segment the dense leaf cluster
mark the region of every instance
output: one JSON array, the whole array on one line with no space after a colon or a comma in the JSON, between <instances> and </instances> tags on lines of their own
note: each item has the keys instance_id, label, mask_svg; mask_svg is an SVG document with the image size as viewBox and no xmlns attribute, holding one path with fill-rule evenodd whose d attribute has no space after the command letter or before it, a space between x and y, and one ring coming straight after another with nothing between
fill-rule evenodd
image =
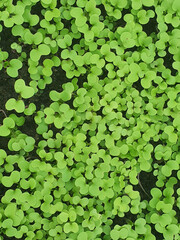
<instances>
[{"instance_id":1,"label":"dense leaf cluster","mask_svg":"<svg viewBox=\"0 0 180 240\"><path fill-rule=\"evenodd\" d=\"M180 236L179 212L180 208L180 156L179 152L180 140L180 11L180 0L33 0L0 0L0 30L1 34L0 63L0 71L9 77L9 81L14 81L14 92L1 109L0 138L8 143L6 148L0 147L0 239L51 240L116 240L120 239L133 240L178 240ZM9 31L13 40L6 50L4 31ZM146 176L150 176L149 184L145 186Z\"/></svg>"}]
</instances>

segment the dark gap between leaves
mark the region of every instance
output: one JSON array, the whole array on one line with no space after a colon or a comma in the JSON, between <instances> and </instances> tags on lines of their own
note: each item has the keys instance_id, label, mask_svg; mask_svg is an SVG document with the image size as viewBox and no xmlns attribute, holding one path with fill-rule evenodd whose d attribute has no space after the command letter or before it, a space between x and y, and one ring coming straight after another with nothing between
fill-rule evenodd
<instances>
[{"instance_id":1,"label":"dark gap between leaves","mask_svg":"<svg viewBox=\"0 0 180 240\"><path fill-rule=\"evenodd\" d=\"M117 215L114 217L113 222L111 225L111 229L112 229L117 225L122 226L128 223L132 223L130 222L134 223L137 219L137 215L135 214L130 213L132 212L128 212L126 213L125 213L124 217L120 217Z\"/></svg>"},{"instance_id":2,"label":"dark gap between leaves","mask_svg":"<svg viewBox=\"0 0 180 240\"><path fill-rule=\"evenodd\" d=\"M166 47L165 52L166 50L166 54L164 58L163 56L164 64L164 66L169 69L171 70L171 72L172 76L176 76L177 74L177 70L172 67L174 61L173 56L173 55L169 53L168 48L170 47Z\"/></svg>"},{"instance_id":3,"label":"dark gap between leaves","mask_svg":"<svg viewBox=\"0 0 180 240\"><path fill-rule=\"evenodd\" d=\"M150 10L150 9L154 11L155 15L155 17L154 18L150 18L148 23L146 24L142 24L143 31L149 36L153 33L157 34L159 32L157 19L157 15L155 11L155 8L153 7L149 8L143 7L144 10Z\"/></svg>"},{"instance_id":4,"label":"dark gap between leaves","mask_svg":"<svg viewBox=\"0 0 180 240\"><path fill-rule=\"evenodd\" d=\"M139 175L139 177L140 183L136 185L132 186L134 187L134 190L138 191L141 197L142 202L144 200L149 200L151 199L151 195L150 193L151 189L153 189L156 185L156 180L157 180L155 176L153 175L153 171L149 172L147 172L141 171Z\"/></svg>"},{"instance_id":5,"label":"dark gap between leaves","mask_svg":"<svg viewBox=\"0 0 180 240\"><path fill-rule=\"evenodd\" d=\"M1 232L0 233L0 234L3 240L13 240L15 238L13 237L7 237L7 235ZM20 238L23 240L26 238L24 237L25 238Z\"/></svg>"},{"instance_id":6,"label":"dark gap between leaves","mask_svg":"<svg viewBox=\"0 0 180 240\"><path fill-rule=\"evenodd\" d=\"M18 0L12 0L12 4L15 5L17 4Z\"/></svg>"},{"instance_id":7,"label":"dark gap between leaves","mask_svg":"<svg viewBox=\"0 0 180 240\"><path fill-rule=\"evenodd\" d=\"M62 17L61 21L64 25L63 30L65 28L69 30L71 30L71 27L72 25L70 20L64 19Z\"/></svg>"},{"instance_id":8,"label":"dark gap between leaves","mask_svg":"<svg viewBox=\"0 0 180 240\"><path fill-rule=\"evenodd\" d=\"M31 116L25 116L25 122L20 128L19 126L19 130L23 133L36 139L38 138L38 134L36 132L37 125L34 120L34 116L30 115ZM30 125L31 127L31 128L29 127Z\"/></svg>"},{"instance_id":9,"label":"dark gap between leaves","mask_svg":"<svg viewBox=\"0 0 180 240\"><path fill-rule=\"evenodd\" d=\"M2 184L0 184L0 203L2 198L3 197L8 189L9 188L7 188ZM5 176L4 172L3 171L3 176Z\"/></svg>"},{"instance_id":10,"label":"dark gap between leaves","mask_svg":"<svg viewBox=\"0 0 180 240\"><path fill-rule=\"evenodd\" d=\"M87 82L87 73L83 74L84 75L81 74L77 79L79 80L77 82L78 88L83 88L84 83Z\"/></svg>"},{"instance_id":11,"label":"dark gap between leaves","mask_svg":"<svg viewBox=\"0 0 180 240\"><path fill-rule=\"evenodd\" d=\"M101 4L96 7L99 8L101 11L101 16L103 16L104 20L106 18L107 14L107 13L103 4Z\"/></svg>"},{"instance_id":12,"label":"dark gap between leaves","mask_svg":"<svg viewBox=\"0 0 180 240\"><path fill-rule=\"evenodd\" d=\"M58 8L62 7L62 4L60 0L58 0L56 4L56 8Z\"/></svg>"},{"instance_id":13,"label":"dark gap between leaves","mask_svg":"<svg viewBox=\"0 0 180 240\"><path fill-rule=\"evenodd\" d=\"M170 32L175 28L171 25L173 24L167 24L166 22L166 24L168 28L167 32Z\"/></svg>"},{"instance_id":14,"label":"dark gap between leaves","mask_svg":"<svg viewBox=\"0 0 180 240\"><path fill-rule=\"evenodd\" d=\"M0 45L2 50L8 52L9 54L8 60L13 59L15 58L16 60L19 55L15 50L14 52L11 48L11 44L14 42L17 42L17 37L13 36L11 32L11 28L8 28L4 26L3 21L1 24L3 27L2 32L0 32Z\"/></svg>"},{"instance_id":15,"label":"dark gap between leaves","mask_svg":"<svg viewBox=\"0 0 180 240\"><path fill-rule=\"evenodd\" d=\"M127 48L125 49L125 53L128 52L134 52L138 50L138 47L137 46L133 46L135 47Z\"/></svg>"},{"instance_id":16,"label":"dark gap between leaves","mask_svg":"<svg viewBox=\"0 0 180 240\"><path fill-rule=\"evenodd\" d=\"M132 86L134 88L139 91L139 94L143 89L144 91L144 89L141 84L141 80L139 78L139 80L133 83Z\"/></svg>"},{"instance_id":17,"label":"dark gap between leaves","mask_svg":"<svg viewBox=\"0 0 180 240\"><path fill-rule=\"evenodd\" d=\"M5 105L8 99L13 98L17 99L18 98L18 94L15 92L14 87L14 79L13 79L7 75L5 67L0 72L0 91L1 95L0 102L0 109L4 110L4 111L8 116L6 109L5 110ZM3 120L5 116L4 117L1 113L0 115L0 119Z\"/></svg>"},{"instance_id":18,"label":"dark gap between leaves","mask_svg":"<svg viewBox=\"0 0 180 240\"><path fill-rule=\"evenodd\" d=\"M43 8L40 1L38 2L34 5L31 7L31 14L35 14L39 16L39 17L42 16L41 12Z\"/></svg>"}]
</instances>

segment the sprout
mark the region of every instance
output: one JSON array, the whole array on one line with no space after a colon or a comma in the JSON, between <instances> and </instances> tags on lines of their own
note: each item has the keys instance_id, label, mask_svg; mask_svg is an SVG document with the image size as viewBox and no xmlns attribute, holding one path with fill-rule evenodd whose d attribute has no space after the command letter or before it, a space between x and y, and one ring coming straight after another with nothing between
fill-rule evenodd
<instances>
[{"instance_id":1,"label":"sprout","mask_svg":"<svg viewBox=\"0 0 180 240\"><path fill-rule=\"evenodd\" d=\"M54 18L58 18L60 16L60 12L58 8L54 8L52 11L48 10L44 13L46 14L44 15L46 20L49 21L50 21Z\"/></svg>"},{"instance_id":2,"label":"sprout","mask_svg":"<svg viewBox=\"0 0 180 240\"><path fill-rule=\"evenodd\" d=\"M51 90L53 91L50 91L49 97L50 95L51 100L55 102L60 100L60 93L55 90Z\"/></svg>"},{"instance_id":3,"label":"sprout","mask_svg":"<svg viewBox=\"0 0 180 240\"><path fill-rule=\"evenodd\" d=\"M33 34L28 30L26 30L24 34L24 41L29 44L33 44L38 45L41 43L42 43L43 39L43 36L41 32L36 32L38 33Z\"/></svg>"},{"instance_id":4,"label":"sprout","mask_svg":"<svg viewBox=\"0 0 180 240\"><path fill-rule=\"evenodd\" d=\"M157 224L155 225L157 229L158 228L162 230L164 230L164 228L165 226L170 224L172 220L172 219L169 215L169 218L167 218L168 216L168 214L164 214L160 216L156 213L153 213L151 216L151 221L153 224Z\"/></svg>"},{"instance_id":5,"label":"sprout","mask_svg":"<svg viewBox=\"0 0 180 240\"><path fill-rule=\"evenodd\" d=\"M162 201L159 201L156 206L156 208L159 212L161 210L165 213L170 213L170 212L172 209L172 204L168 203L167 204Z\"/></svg>"},{"instance_id":6,"label":"sprout","mask_svg":"<svg viewBox=\"0 0 180 240\"><path fill-rule=\"evenodd\" d=\"M163 228L164 232L163 230L163 236L166 238L164 239L169 239L167 238L171 239L179 233L179 229L177 225L175 224L169 224L164 230Z\"/></svg>"},{"instance_id":7,"label":"sprout","mask_svg":"<svg viewBox=\"0 0 180 240\"><path fill-rule=\"evenodd\" d=\"M5 108L6 106L7 111L8 109L9 111L14 109L17 113L21 113L24 112L25 108L25 104L24 104L23 100L17 100L13 98L10 98L6 103Z\"/></svg>"},{"instance_id":8,"label":"sprout","mask_svg":"<svg viewBox=\"0 0 180 240\"><path fill-rule=\"evenodd\" d=\"M66 212L62 211L58 216L58 221L61 223L66 223L68 220L69 214Z\"/></svg>"},{"instance_id":9,"label":"sprout","mask_svg":"<svg viewBox=\"0 0 180 240\"><path fill-rule=\"evenodd\" d=\"M43 118L40 123L39 122L37 129L36 127L36 132L39 134L44 134L42 133L47 132L48 128L48 126L45 122Z\"/></svg>"},{"instance_id":10,"label":"sprout","mask_svg":"<svg viewBox=\"0 0 180 240\"><path fill-rule=\"evenodd\" d=\"M13 225L13 220L9 218L5 219L2 223L2 228L4 228L11 229Z\"/></svg>"},{"instance_id":11,"label":"sprout","mask_svg":"<svg viewBox=\"0 0 180 240\"><path fill-rule=\"evenodd\" d=\"M33 62L37 62L39 61L41 56L44 55L49 55L50 51L50 49L48 45L44 44L40 44L37 49L32 49L30 53L30 57Z\"/></svg>"},{"instance_id":12,"label":"sprout","mask_svg":"<svg viewBox=\"0 0 180 240\"><path fill-rule=\"evenodd\" d=\"M11 117L7 117L3 120L3 124L4 125L0 126L0 136L8 136L11 132L11 128L12 130L15 126L15 122Z\"/></svg>"},{"instance_id":13,"label":"sprout","mask_svg":"<svg viewBox=\"0 0 180 240\"><path fill-rule=\"evenodd\" d=\"M45 59L43 62L44 67L42 71L42 72L46 77L50 77L52 74L52 67L54 66L54 62L50 59Z\"/></svg>"},{"instance_id":14,"label":"sprout","mask_svg":"<svg viewBox=\"0 0 180 240\"><path fill-rule=\"evenodd\" d=\"M70 15L76 19L75 22L76 26L79 28L84 26L87 20L85 16L84 17L82 9L78 7L75 7L71 9L70 14Z\"/></svg>"},{"instance_id":15,"label":"sprout","mask_svg":"<svg viewBox=\"0 0 180 240\"><path fill-rule=\"evenodd\" d=\"M66 34L67 35L63 36L65 38L61 39L61 38L57 40L58 46L63 49L65 49L70 46L72 45L72 37L70 35Z\"/></svg>"},{"instance_id":16,"label":"sprout","mask_svg":"<svg viewBox=\"0 0 180 240\"><path fill-rule=\"evenodd\" d=\"M30 152L33 151L35 142L35 139L33 137L27 136L25 139L25 144L26 144L24 148L24 149L26 152Z\"/></svg>"},{"instance_id":17,"label":"sprout","mask_svg":"<svg viewBox=\"0 0 180 240\"><path fill-rule=\"evenodd\" d=\"M166 176L167 177L171 176L173 170L178 170L179 166L179 165L176 161L172 160L170 160L166 163L167 164L163 166L161 170L162 174Z\"/></svg>"},{"instance_id":18,"label":"sprout","mask_svg":"<svg viewBox=\"0 0 180 240\"><path fill-rule=\"evenodd\" d=\"M22 62L18 59L12 59L11 61L10 59L9 65L11 66L7 67L7 73L10 77L15 78L18 76L18 71L21 67L22 69Z\"/></svg>"},{"instance_id":19,"label":"sprout","mask_svg":"<svg viewBox=\"0 0 180 240\"><path fill-rule=\"evenodd\" d=\"M11 187L14 183L18 183L20 179L20 173L17 171L13 171L9 177L5 176L3 176L1 180L3 185L6 187Z\"/></svg>"},{"instance_id":20,"label":"sprout","mask_svg":"<svg viewBox=\"0 0 180 240\"><path fill-rule=\"evenodd\" d=\"M18 52L16 53L21 53L22 51L22 47L15 42L14 41L11 45L11 48L16 51Z\"/></svg>"},{"instance_id":21,"label":"sprout","mask_svg":"<svg viewBox=\"0 0 180 240\"><path fill-rule=\"evenodd\" d=\"M159 146L158 144L155 148L155 156L157 160L161 160L162 157L164 160L168 160L171 156L172 152L171 148L170 148L167 146L163 146L159 144Z\"/></svg>"},{"instance_id":22,"label":"sprout","mask_svg":"<svg viewBox=\"0 0 180 240\"><path fill-rule=\"evenodd\" d=\"M24 114L30 116L28 115L33 115L33 114L36 110L36 105L34 103L30 103L28 107L24 110Z\"/></svg>"},{"instance_id":23,"label":"sprout","mask_svg":"<svg viewBox=\"0 0 180 240\"><path fill-rule=\"evenodd\" d=\"M166 126L164 130L164 131L168 136L168 138L170 143L174 143L174 145L177 141L177 136L175 132L174 134L174 127L172 126Z\"/></svg>"},{"instance_id":24,"label":"sprout","mask_svg":"<svg viewBox=\"0 0 180 240\"><path fill-rule=\"evenodd\" d=\"M64 232L67 233L72 232L77 233L79 229L79 227L77 223L73 222L74 223L65 223L64 228Z\"/></svg>"},{"instance_id":25,"label":"sprout","mask_svg":"<svg viewBox=\"0 0 180 240\"><path fill-rule=\"evenodd\" d=\"M65 160L64 159L64 154L61 152L56 152L54 155L54 157L57 161L57 167L60 169L64 169L65 168L67 164Z\"/></svg>"},{"instance_id":26,"label":"sprout","mask_svg":"<svg viewBox=\"0 0 180 240\"><path fill-rule=\"evenodd\" d=\"M124 47L127 48L131 48L135 46L135 41L132 37L132 34L129 32L123 32L120 37L121 40Z\"/></svg>"},{"instance_id":27,"label":"sprout","mask_svg":"<svg viewBox=\"0 0 180 240\"><path fill-rule=\"evenodd\" d=\"M70 83L65 83L67 84L63 85L63 89L65 89L60 93L59 97L60 95L60 99L64 100L62 101L67 101L71 99L72 93L74 89L74 88L73 84L69 82Z\"/></svg>"},{"instance_id":28,"label":"sprout","mask_svg":"<svg viewBox=\"0 0 180 240\"><path fill-rule=\"evenodd\" d=\"M137 17L139 18L139 22L142 24L147 24L149 20L148 16L147 18L147 13L144 9L139 11L138 12Z\"/></svg>"},{"instance_id":29,"label":"sprout","mask_svg":"<svg viewBox=\"0 0 180 240\"><path fill-rule=\"evenodd\" d=\"M145 226L146 224L146 220L142 218L140 218L136 220L135 223L135 231L139 234L145 234L147 230Z\"/></svg>"},{"instance_id":30,"label":"sprout","mask_svg":"<svg viewBox=\"0 0 180 240\"><path fill-rule=\"evenodd\" d=\"M156 208L155 207L159 200L162 195L162 194L161 190L157 188L153 188L151 191L151 195L154 197L150 200L149 204L152 208Z\"/></svg>"},{"instance_id":31,"label":"sprout","mask_svg":"<svg viewBox=\"0 0 180 240\"><path fill-rule=\"evenodd\" d=\"M101 48L100 50L102 55L104 55L106 60L106 61L110 62L114 62L113 61L115 58L115 54L114 53L110 51L110 46L108 44L104 44Z\"/></svg>"},{"instance_id":32,"label":"sprout","mask_svg":"<svg viewBox=\"0 0 180 240\"><path fill-rule=\"evenodd\" d=\"M156 50L153 50L143 49L141 53L141 58L143 61L144 62L148 64L152 63L154 59L155 56L154 51Z\"/></svg>"},{"instance_id":33,"label":"sprout","mask_svg":"<svg viewBox=\"0 0 180 240\"><path fill-rule=\"evenodd\" d=\"M26 86L24 81L23 79L20 79L16 80L14 87L16 92L21 94L21 97L27 99L25 98L29 98L33 96L34 94L34 89L32 87Z\"/></svg>"},{"instance_id":34,"label":"sprout","mask_svg":"<svg viewBox=\"0 0 180 240\"><path fill-rule=\"evenodd\" d=\"M98 196L99 194L99 187L100 187L99 183L99 179L98 178L94 178L92 181L92 185L89 186L89 193L93 196Z\"/></svg>"}]
</instances>

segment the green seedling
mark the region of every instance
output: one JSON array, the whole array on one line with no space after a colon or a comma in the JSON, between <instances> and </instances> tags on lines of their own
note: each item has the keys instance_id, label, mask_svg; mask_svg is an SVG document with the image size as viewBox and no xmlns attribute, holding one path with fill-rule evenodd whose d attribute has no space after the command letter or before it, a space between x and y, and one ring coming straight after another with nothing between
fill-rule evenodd
<instances>
[{"instance_id":1,"label":"green seedling","mask_svg":"<svg viewBox=\"0 0 180 240\"><path fill-rule=\"evenodd\" d=\"M8 111L14 110L18 113L20 113L24 112L25 108L25 104L24 104L23 100L17 100L13 98L10 98L6 103L6 105L5 106Z\"/></svg>"},{"instance_id":2,"label":"green seedling","mask_svg":"<svg viewBox=\"0 0 180 240\"><path fill-rule=\"evenodd\" d=\"M16 92L19 93L20 93L21 97L25 99L30 98L34 95L34 89L31 87L25 85L25 81L23 79L19 79L17 80L16 81L14 87Z\"/></svg>"},{"instance_id":3,"label":"green seedling","mask_svg":"<svg viewBox=\"0 0 180 240\"><path fill-rule=\"evenodd\" d=\"M105 60L109 62L113 62L114 58L115 60L115 55L112 51L111 53L110 46L107 44L106 44L102 46L100 50L102 55L105 56Z\"/></svg>"},{"instance_id":4,"label":"green seedling","mask_svg":"<svg viewBox=\"0 0 180 240\"><path fill-rule=\"evenodd\" d=\"M135 40L133 38L131 33L129 32L123 32L120 37L121 40L124 47L125 48L132 48L135 44Z\"/></svg>"},{"instance_id":5,"label":"green seedling","mask_svg":"<svg viewBox=\"0 0 180 240\"><path fill-rule=\"evenodd\" d=\"M43 40L43 36L41 32L36 32L38 33L33 34L28 30L26 28L26 30L23 36L24 40L24 42L30 45L33 44L37 45L41 44Z\"/></svg>"},{"instance_id":6,"label":"green seedling","mask_svg":"<svg viewBox=\"0 0 180 240\"><path fill-rule=\"evenodd\" d=\"M64 36L63 36L62 40L61 38L57 40L58 46L63 49L65 49L71 46L72 44L72 37L68 34Z\"/></svg>"},{"instance_id":7,"label":"green seedling","mask_svg":"<svg viewBox=\"0 0 180 240\"><path fill-rule=\"evenodd\" d=\"M12 130L15 126L15 121L10 117L6 117L3 121L3 125L0 126L0 136L8 136L11 132L11 128Z\"/></svg>"},{"instance_id":8,"label":"green seedling","mask_svg":"<svg viewBox=\"0 0 180 240\"><path fill-rule=\"evenodd\" d=\"M170 143L174 143L174 145L177 141L177 136L175 132L174 131L174 127L172 126L166 126L164 130L164 131L168 136L169 141Z\"/></svg>"},{"instance_id":9,"label":"green seedling","mask_svg":"<svg viewBox=\"0 0 180 240\"><path fill-rule=\"evenodd\" d=\"M10 77L15 78L18 76L18 70L22 68L22 66L23 66L21 61L17 59L12 59L11 61L10 59L9 66L7 68L7 73Z\"/></svg>"},{"instance_id":10,"label":"green seedling","mask_svg":"<svg viewBox=\"0 0 180 240\"><path fill-rule=\"evenodd\" d=\"M22 47L15 42L11 44L11 48L16 51L18 52L16 53L21 53L22 51Z\"/></svg>"},{"instance_id":11,"label":"green seedling","mask_svg":"<svg viewBox=\"0 0 180 240\"><path fill-rule=\"evenodd\" d=\"M41 56L45 55L45 56L50 54L50 47L48 45L44 44L40 44L37 49L32 49L30 53L30 57L33 62L38 62L40 60Z\"/></svg>"},{"instance_id":12,"label":"green seedling","mask_svg":"<svg viewBox=\"0 0 180 240\"><path fill-rule=\"evenodd\" d=\"M87 20L87 19L84 15L82 9L77 7L75 7L70 11L70 15L75 18L75 23L77 27L81 27L84 26Z\"/></svg>"}]
</instances>

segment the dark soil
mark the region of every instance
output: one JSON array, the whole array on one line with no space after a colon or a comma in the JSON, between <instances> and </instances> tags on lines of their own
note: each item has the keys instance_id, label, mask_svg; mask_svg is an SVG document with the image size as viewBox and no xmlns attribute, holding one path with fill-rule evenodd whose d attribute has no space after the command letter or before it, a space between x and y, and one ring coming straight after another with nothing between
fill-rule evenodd
<instances>
[{"instance_id":1,"label":"dark soil","mask_svg":"<svg viewBox=\"0 0 180 240\"><path fill-rule=\"evenodd\" d=\"M139 184L134 186L133 188L140 193L141 199L141 200L145 200L149 201L151 199L151 195L150 193L151 189L155 187L156 186L155 184L157 179L156 178L153 174L153 171L149 172L140 171L142 172L139 175Z\"/></svg>"}]
</instances>

